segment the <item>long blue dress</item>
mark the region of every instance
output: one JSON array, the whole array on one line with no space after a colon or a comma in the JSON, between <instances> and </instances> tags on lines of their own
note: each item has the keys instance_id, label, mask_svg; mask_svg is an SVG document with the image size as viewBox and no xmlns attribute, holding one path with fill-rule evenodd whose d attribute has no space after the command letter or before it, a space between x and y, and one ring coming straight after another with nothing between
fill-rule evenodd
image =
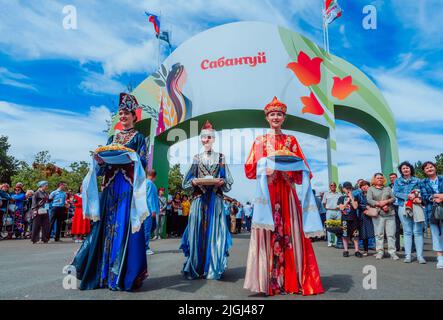
<instances>
[{"instance_id":1,"label":"long blue dress","mask_svg":"<svg viewBox=\"0 0 443 320\"><path fill-rule=\"evenodd\" d=\"M228 192L231 188L233 180L224 158L223 154L212 152L204 152L195 156L192 165L186 174L183 183L184 190L193 190L193 199L190 210L188 224L183 235L180 248L184 251L185 261L183 268L183 274L189 279L203 278L210 279L220 279L227 267L229 250L232 245L232 241L226 218L223 201L223 192ZM212 176L215 178L222 178L225 183L222 187L206 186L193 187L192 182L193 178L202 178L206 176Z\"/></svg>"},{"instance_id":2,"label":"long blue dress","mask_svg":"<svg viewBox=\"0 0 443 320\"><path fill-rule=\"evenodd\" d=\"M103 176L103 189L100 199L100 220L94 223L90 234L82 245L72 263L76 269L77 277L81 282L79 287L83 290L102 288L107 288L114 290L130 291L138 288L142 285L142 281L147 277L147 265L143 227L137 232L131 233L130 212L133 189L132 185L134 172L133 163L124 165L104 165L98 174ZM144 136L133 129L128 131L122 131L110 137L107 144L118 143L136 151L140 157L144 168L146 164L146 146Z\"/></svg>"}]
</instances>

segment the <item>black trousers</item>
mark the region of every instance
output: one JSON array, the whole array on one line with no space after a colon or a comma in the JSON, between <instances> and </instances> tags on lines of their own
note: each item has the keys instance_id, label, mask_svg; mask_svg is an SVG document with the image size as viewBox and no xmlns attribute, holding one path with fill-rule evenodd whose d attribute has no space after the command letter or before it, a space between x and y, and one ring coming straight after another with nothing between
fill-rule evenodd
<instances>
[{"instance_id":1,"label":"black trousers","mask_svg":"<svg viewBox=\"0 0 443 320\"><path fill-rule=\"evenodd\" d=\"M179 223L178 219L179 217L177 212L175 212L171 211L169 215L167 217L167 231L168 235L178 235L179 229Z\"/></svg>"},{"instance_id":2,"label":"black trousers","mask_svg":"<svg viewBox=\"0 0 443 320\"><path fill-rule=\"evenodd\" d=\"M188 222L188 216L178 216L179 222L179 236L182 236L187 226Z\"/></svg>"},{"instance_id":3,"label":"black trousers","mask_svg":"<svg viewBox=\"0 0 443 320\"><path fill-rule=\"evenodd\" d=\"M236 231L239 235L241 233L242 225L242 221L241 217L239 220L237 217L236 222Z\"/></svg>"},{"instance_id":4,"label":"black trousers","mask_svg":"<svg viewBox=\"0 0 443 320\"><path fill-rule=\"evenodd\" d=\"M52 210L52 214L50 226L50 230L52 230L55 222L56 226L56 227L54 239L56 241L60 240L60 237L62 225L63 222L66 218L66 208L64 207L53 207Z\"/></svg>"},{"instance_id":5,"label":"black trousers","mask_svg":"<svg viewBox=\"0 0 443 320\"><path fill-rule=\"evenodd\" d=\"M171 233L174 235L178 236L179 235L180 227L180 222L178 212L173 212L172 217Z\"/></svg>"},{"instance_id":6,"label":"black trousers","mask_svg":"<svg viewBox=\"0 0 443 320\"><path fill-rule=\"evenodd\" d=\"M364 239L362 240L363 242L364 251L368 252L369 250L369 239Z\"/></svg>"},{"instance_id":7,"label":"black trousers","mask_svg":"<svg viewBox=\"0 0 443 320\"><path fill-rule=\"evenodd\" d=\"M49 215L47 214L37 214L34 218L33 220L31 241L34 243L38 242L40 237L40 231L42 231L42 241L44 242L48 242L49 240L50 234L50 230Z\"/></svg>"}]
</instances>

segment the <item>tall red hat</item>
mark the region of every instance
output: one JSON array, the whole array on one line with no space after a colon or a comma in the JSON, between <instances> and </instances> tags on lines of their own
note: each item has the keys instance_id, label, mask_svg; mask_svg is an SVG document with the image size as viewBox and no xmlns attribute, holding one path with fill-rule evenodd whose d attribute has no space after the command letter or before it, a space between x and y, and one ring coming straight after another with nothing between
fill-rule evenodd
<instances>
[{"instance_id":1,"label":"tall red hat","mask_svg":"<svg viewBox=\"0 0 443 320\"><path fill-rule=\"evenodd\" d=\"M203 136L203 135L210 136L215 136L215 130L210 122L207 120L202 128L200 135Z\"/></svg>"},{"instance_id":2,"label":"tall red hat","mask_svg":"<svg viewBox=\"0 0 443 320\"><path fill-rule=\"evenodd\" d=\"M287 107L283 102L279 101L277 97L275 96L274 96L273 100L265 106L264 110L266 115L271 112L273 112L278 111L283 113L286 114L287 108Z\"/></svg>"}]
</instances>

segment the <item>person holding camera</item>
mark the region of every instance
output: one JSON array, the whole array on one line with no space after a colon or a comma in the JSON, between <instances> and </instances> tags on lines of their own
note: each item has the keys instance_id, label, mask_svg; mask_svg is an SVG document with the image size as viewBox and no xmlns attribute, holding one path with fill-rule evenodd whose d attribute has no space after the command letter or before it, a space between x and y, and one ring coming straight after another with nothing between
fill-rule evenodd
<instances>
[{"instance_id":1,"label":"person holding camera","mask_svg":"<svg viewBox=\"0 0 443 320\"><path fill-rule=\"evenodd\" d=\"M342 236L344 249L343 253L343 257L349 257L349 253L348 249L351 238L353 239L355 251L355 256L359 258L363 256L359 249L359 221L357 211L358 207L358 203L353 193L353 185L349 182L344 182L343 187L344 195L339 198L337 203L339 207L341 212L341 216L343 232Z\"/></svg>"}]
</instances>

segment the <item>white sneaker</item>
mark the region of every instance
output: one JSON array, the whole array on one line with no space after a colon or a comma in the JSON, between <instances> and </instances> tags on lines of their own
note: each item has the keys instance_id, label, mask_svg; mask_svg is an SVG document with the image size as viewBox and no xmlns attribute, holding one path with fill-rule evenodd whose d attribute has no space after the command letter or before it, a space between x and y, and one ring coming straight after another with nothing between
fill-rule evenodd
<instances>
[{"instance_id":1,"label":"white sneaker","mask_svg":"<svg viewBox=\"0 0 443 320\"><path fill-rule=\"evenodd\" d=\"M390 255L391 257L391 259L395 260L393 261L399 260L399 256L398 258L397 254L394 253Z\"/></svg>"},{"instance_id":2,"label":"white sneaker","mask_svg":"<svg viewBox=\"0 0 443 320\"><path fill-rule=\"evenodd\" d=\"M418 263L421 264L426 264L426 260L422 257L417 257Z\"/></svg>"},{"instance_id":3,"label":"white sneaker","mask_svg":"<svg viewBox=\"0 0 443 320\"><path fill-rule=\"evenodd\" d=\"M331 247L334 245L332 243L327 243L329 244L326 246Z\"/></svg>"},{"instance_id":4,"label":"white sneaker","mask_svg":"<svg viewBox=\"0 0 443 320\"><path fill-rule=\"evenodd\" d=\"M154 236L151 240L153 241L158 240L158 236Z\"/></svg>"},{"instance_id":5,"label":"white sneaker","mask_svg":"<svg viewBox=\"0 0 443 320\"><path fill-rule=\"evenodd\" d=\"M376 259L379 260L383 259L384 255L384 253L382 252L378 252L375 256Z\"/></svg>"},{"instance_id":6,"label":"white sneaker","mask_svg":"<svg viewBox=\"0 0 443 320\"><path fill-rule=\"evenodd\" d=\"M149 249L149 250L146 251L146 254L148 255L152 255L155 253L153 251Z\"/></svg>"}]
</instances>

